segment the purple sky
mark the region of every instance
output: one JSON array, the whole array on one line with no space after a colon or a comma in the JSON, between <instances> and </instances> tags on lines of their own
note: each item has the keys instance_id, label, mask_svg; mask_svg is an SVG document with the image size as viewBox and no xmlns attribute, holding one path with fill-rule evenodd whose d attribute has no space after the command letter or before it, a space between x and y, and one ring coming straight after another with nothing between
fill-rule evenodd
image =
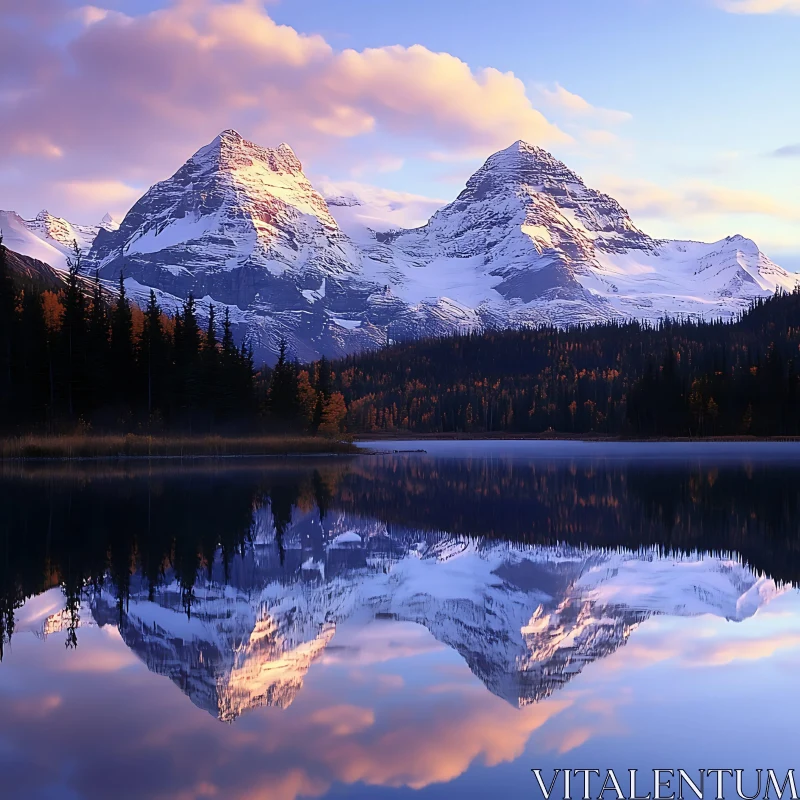
<instances>
[{"instance_id":1,"label":"purple sky","mask_svg":"<svg viewBox=\"0 0 800 800\"><path fill-rule=\"evenodd\" d=\"M497 0L490 7L475 0L381 4L359 0L98 0L98 7L69 0L0 0L0 207L31 216L43 207L80 223L96 222L106 210L122 215L152 182L168 177L193 152L230 126L266 147L290 142L313 181L375 192L409 209L409 218L424 218L437 202L453 199L466 178L490 153L522 138L552 150L596 187L614 195L629 208L636 223L654 235L714 240L736 232L752 237L781 264L800 267L800 204L796 196L800 149L800 105L796 101L800 0L573 0L569 3Z\"/></svg>"}]
</instances>

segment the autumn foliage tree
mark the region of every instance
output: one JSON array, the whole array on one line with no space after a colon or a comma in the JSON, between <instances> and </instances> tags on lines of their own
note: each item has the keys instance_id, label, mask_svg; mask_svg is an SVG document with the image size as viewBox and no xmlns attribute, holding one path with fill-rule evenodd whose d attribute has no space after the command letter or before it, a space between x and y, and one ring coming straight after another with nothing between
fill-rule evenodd
<instances>
[{"instance_id":1,"label":"autumn foliage tree","mask_svg":"<svg viewBox=\"0 0 800 800\"><path fill-rule=\"evenodd\" d=\"M319 431L326 434L335 435L341 433L347 414L347 409L344 397L341 392L333 392L324 402L322 413L322 419L319 427Z\"/></svg>"}]
</instances>

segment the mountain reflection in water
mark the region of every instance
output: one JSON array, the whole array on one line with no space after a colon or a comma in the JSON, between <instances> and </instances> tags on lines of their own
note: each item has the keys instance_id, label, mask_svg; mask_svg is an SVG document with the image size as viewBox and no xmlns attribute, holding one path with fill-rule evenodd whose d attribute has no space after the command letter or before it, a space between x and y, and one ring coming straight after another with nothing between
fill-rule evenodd
<instances>
[{"instance_id":1,"label":"mountain reflection in water","mask_svg":"<svg viewBox=\"0 0 800 800\"><path fill-rule=\"evenodd\" d=\"M287 709L301 697L313 663L357 662L367 645L352 631L406 631L411 623L427 630L439 646L457 654L487 690L519 713L557 694L589 665L616 652L648 618L709 615L734 622L745 621L796 582L800 566L797 530L800 465L737 461L711 466L689 460L662 465L629 461L440 458L414 454L177 468L173 465L7 467L0 479L0 642L8 659L19 636L62 637L72 658L92 630L118 631L123 643L155 674L168 677L195 705L222 721L233 722L261 705Z\"/></svg>"}]
</instances>

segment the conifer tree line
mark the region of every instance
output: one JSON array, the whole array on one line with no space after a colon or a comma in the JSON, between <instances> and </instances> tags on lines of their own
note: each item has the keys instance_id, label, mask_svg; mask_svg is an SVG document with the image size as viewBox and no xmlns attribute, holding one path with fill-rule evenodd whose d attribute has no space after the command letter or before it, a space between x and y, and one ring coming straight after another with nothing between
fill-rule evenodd
<instances>
[{"instance_id":1,"label":"conifer tree line","mask_svg":"<svg viewBox=\"0 0 800 800\"><path fill-rule=\"evenodd\" d=\"M335 434L343 431L347 410L343 394L335 390L334 383L335 375L332 370L331 362L325 357L313 364L305 366L288 358L286 341L282 339L279 344L278 360L272 369L264 367L256 381L261 386L259 394L265 397L268 411L274 420L282 420L287 426L328 434Z\"/></svg>"},{"instance_id":2,"label":"conifer tree line","mask_svg":"<svg viewBox=\"0 0 800 800\"><path fill-rule=\"evenodd\" d=\"M236 345L227 307L221 319L213 305L202 325L191 295L175 315L164 314L153 291L144 310L128 301L121 275L118 291L111 296L98 279L82 276L80 251L72 256L64 288L59 293L13 284L0 241L0 428L6 431L63 430L84 423L98 429L130 429L146 425L199 433L253 427L263 430L338 433L408 432L413 433L547 433L698 437L718 435L800 436L800 290L758 300L734 321L613 322L590 326L495 331L407 342L331 362L325 358L306 366L290 358L285 340L280 342L277 364L254 371L252 349Z\"/></svg>"},{"instance_id":3,"label":"conifer tree line","mask_svg":"<svg viewBox=\"0 0 800 800\"><path fill-rule=\"evenodd\" d=\"M448 338L413 341L335 362L338 387L347 402L347 430L364 432L461 433L507 432L624 435L636 437L738 435L776 436L800 434L800 291L757 300L746 312L730 322L665 320L653 325L636 322L617 322L567 329L543 328L484 332Z\"/></svg>"},{"instance_id":4,"label":"conifer tree line","mask_svg":"<svg viewBox=\"0 0 800 800\"><path fill-rule=\"evenodd\" d=\"M15 286L0 237L0 429L9 432L73 431L77 425L99 430L172 429L196 433L245 429L339 432L345 413L342 396L332 391L330 365L324 362L306 370L287 358L285 341L281 343L281 355L276 368L254 371L252 349L245 343L237 346L228 309L220 317L212 304L205 324L200 323L194 298L190 295L179 311L171 316L162 310L152 289L145 309L128 300L122 273L116 294L108 292L95 274L94 280L83 275L81 254L76 245L61 292L43 291L35 283Z\"/></svg>"}]
</instances>

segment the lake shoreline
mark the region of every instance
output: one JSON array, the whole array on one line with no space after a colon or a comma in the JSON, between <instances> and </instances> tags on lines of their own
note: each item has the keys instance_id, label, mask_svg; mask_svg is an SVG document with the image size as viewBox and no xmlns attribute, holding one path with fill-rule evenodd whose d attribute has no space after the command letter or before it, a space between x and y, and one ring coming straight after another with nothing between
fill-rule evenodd
<instances>
[{"instance_id":1,"label":"lake shoreline","mask_svg":"<svg viewBox=\"0 0 800 800\"><path fill-rule=\"evenodd\" d=\"M353 440L361 443L401 441L527 441L607 443L718 443L729 442L733 443L780 442L800 442L800 436L757 437L744 435L736 436L684 437L626 437L596 434L523 434L501 433L410 433L394 432L392 433L363 435L353 434Z\"/></svg>"},{"instance_id":2,"label":"lake shoreline","mask_svg":"<svg viewBox=\"0 0 800 800\"><path fill-rule=\"evenodd\" d=\"M96 461L100 462L129 461L182 461L304 457L325 457L364 454L349 440L307 436L242 436L236 437L214 436L154 436L128 434L124 435L20 436L0 440L0 463L44 461L57 462Z\"/></svg>"}]
</instances>

